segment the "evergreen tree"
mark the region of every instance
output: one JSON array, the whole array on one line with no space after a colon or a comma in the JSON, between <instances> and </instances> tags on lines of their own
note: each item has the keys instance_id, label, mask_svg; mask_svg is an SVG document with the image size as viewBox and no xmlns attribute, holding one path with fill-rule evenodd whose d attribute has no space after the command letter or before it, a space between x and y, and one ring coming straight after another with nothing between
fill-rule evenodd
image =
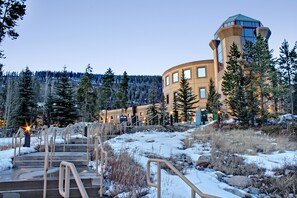
<instances>
[{"instance_id":1,"label":"evergreen tree","mask_svg":"<svg viewBox=\"0 0 297 198\"><path fill-rule=\"evenodd\" d=\"M13 39L15 39L19 36L15 29L16 23L18 20L22 20L26 10L25 0L7 0L3 1L0 1L0 14L1 12L0 19L0 42L1 44L6 34Z\"/></svg>"},{"instance_id":2,"label":"evergreen tree","mask_svg":"<svg viewBox=\"0 0 297 198\"><path fill-rule=\"evenodd\" d=\"M82 119L82 121L87 122L94 121L95 117L95 103L96 99L95 98L95 93L92 84L93 75L92 74L92 67L89 65L88 64L85 72L81 80L77 93L77 99L79 103Z\"/></svg>"},{"instance_id":3,"label":"evergreen tree","mask_svg":"<svg viewBox=\"0 0 297 198\"><path fill-rule=\"evenodd\" d=\"M296 74L297 64L297 54L296 50L297 46L297 41L294 46L290 51L289 47L289 43L285 40L284 40L280 48L280 52L278 60L279 68L280 71L282 75L282 77L285 83L288 87L288 96L286 100L286 104L285 110L290 112L292 115L293 113L294 102L293 97L293 87L294 81L293 83Z\"/></svg>"},{"instance_id":4,"label":"evergreen tree","mask_svg":"<svg viewBox=\"0 0 297 198\"><path fill-rule=\"evenodd\" d=\"M248 113L246 95L245 88L246 82L246 78L245 80L243 69L239 62L241 55L236 44L234 43L233 43L230 50L228 57L227 65L223 78L222 87L222 91L223 93L226 97L225 102L227 103L230 108L231 112L229 112L232 116L236 117L237 120L241 121L244 125L248 124Z\"/></svg>"},{"instance_id":5,"label":"evergreen tree","mask_svg":"<svg viewBox=\"0 0 297 198\"><path fill-rule=\"evenodd\" d=\"M220 102L221 95L217 92L215 88L214 82L211 77L209 83L209 91L206 105L206 109L208 113L217 113L222 105Z\"/></svg>"},{"instance_id":6,"label":"evergreen tree","mask_svg":"<svg viewBox=\"0 0 297 198\"><path fill-rule=\"evenodd\" d=\"M116 108L120 108L126 112L126 111L128 107L128 83L129 79L126 71L124 71L122 78L121 76L121 81L118 88L116 95Z\"/></svg>"},{"instance_id":7,"label":"evergreen tree","mask_svg":"<svg viewBox=\"0 0 297 198\"><path fill-rule=\"evenodd\" d=\"M256 74L255 73L255 62L256 64L255 56L255 52L254 43L250 41L246 41L244 46L243 49L243 60L241 61L244 71L246 83L246 90L245 88L246 94L247 105L248 111L248 115L247 117L250 121L250 125L254 126L256 117L259 113L259 103L258 101L259 95L257 83L258 79Z\"/></svg>"},{"instance_id":8,"label":"evergreen tree","mask_svg":"<svg viewBox=\"0 0 297 198\"><path fill-rule=\"evenodd\" d=\"M14 115L12 116L13 122L13 128L17 128L23 126L28 126L35 122L36 114L36 110L37 106L35 100L36 96L33 88L33 84L32 73L27 66L26 69L21 72L20 75L18 82L18 89L17 94L15 102L15 107L12 114Z\"/></svg>"},{"instance_id":9,"label":"evergreen tree","mask_svg":"<svg viewBox=\"0 0 297 198\"><path fill-rule=\"evenodd\" d=\"M177 94L174 95L173 106L173 113L172 111L173 115L173 120L176 124L178 122L179 116L178 108L177 101Z\"/></svg>"},{"instance_id":10,"label":"evergreen tree","mask_svg":"<svg viewBox=\"0 0 297 198\"><path fill-rule=\"evenodd\" d=\"M46 97L45 104L45 108L43 116L44 124L45 124L49 127L52 123L51 114L54 110L53 109L53 98L51 90L51 86L52 86L50 82L48 85L48 92L46 96L44 97Z\"/></svg>"},{"instance_id":11,"label":"evergreen tree","mask_svg":"<svg viewBox=\"0 0 297 198\"><path fill-rule=\"evenodd\" d=\"M182 120L186 122L189 121L190 121L195 111L193 110L197 108L195 105L200 101L196 99L198 98L197 97L193 92L192 87L190 86L188 81L184 78L184 71L182 71L181 79L180 84L180 88L178 89L177 96L176 101L177 99L177 107L178 109L181 113Z\"/></svg>"},{"instance_id":12,"label":"evergreen tree","mask_svg":"<svg viewBox=\"0 0 297 198\"><path fill-rule=\"evenodd\" d=\"M70 86L69 80L67 76L66 68L64 68L64 70L60 78L56 84L55 87L55 97L53 97L52 106L53 110L52 115L51 117L54 122L58 123L61 127L65 127L69 124L74 123L77 118L78 118L78 114L76 105L76 101L74 99L74 92L71 85Z\"/></svg>"},{"instance_id":13,"label":"evergreen tree","mask_svg":"<svg viewBox=\"0 0 297 198\"><path fill-rule=\"evenodd\" d=\"M104 105L105 107L105 122L107 122L107 115L108 107L110 106L112 93L113 91L114 78L114 74L110 67L108 69L103 76L102 79L103 83L102 81L102 101L106 104Z\"/></svg>"},{"instance_id":14,"label":"evergreen tree","mask_svg":"<svg viewBox=\"0 0 297 198\"><path fill-rule=\"evenodd\" d=\"M266 120L268 115L267 106L266 104L271 100L272 94L272 86L271 82L272 74L272 68L274 67L274 63L272 59L272 52L269 50L267 40L263 39L265 38L259 34L256 41L254 49L255 49L255 63L253 66L253 70L255 71L255 75L257 78L257 85L259 93L259 98L260 108L261 122L265 122Z\"/></svg>"},{"instance_id":15,"label":"evergreen tree","mask_svg":"<svg viewBox=\"0 0 297 198\"><path fill-rule=\"evenodd\" d=\"M148 117L147 119L152 123L150 124L154 125L158 124L158 108L156 104L157 102L157 96L156 91L157 93L155 83L153 83L150 90L149 97L149 102L150 104L147 110L147 117Z\"/></svg>"},{"instance_id":16,"label":"evergreen tree","mask_svg":"<svg viewBox=\"0 0 297 198\"><path fill-rule=\"evenodd\" d=\"M160 112L161 118L161 125L165 125L166 123L167 118L168 120L167 115L167 110L165 98L165 97L163 93L161 100Z\"/></svg>"}]
</instances>

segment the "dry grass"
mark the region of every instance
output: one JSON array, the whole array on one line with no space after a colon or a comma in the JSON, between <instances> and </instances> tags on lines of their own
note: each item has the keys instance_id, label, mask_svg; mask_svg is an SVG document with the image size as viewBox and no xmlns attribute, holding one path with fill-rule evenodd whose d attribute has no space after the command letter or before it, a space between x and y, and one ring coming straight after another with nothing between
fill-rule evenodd
<instances>
[{"instance_id":1,"label":"dry grass","mask_svg":"<svg viewBox=\"0 0 297 198\"><path fill-rule=\"evenodd\" d=\"M187 148L191 147L194 142L204 143L209 142L211 143L213 149L218 150L222 152L242 154L250 154L263 153L268 154L277 151L281 152L287 150L297 150L297 144L294 142L289 140L289 136L282 136L272 137L262 134L251 129L245 130L216 131L214 128L208 127L203 130L197 129L192 135L192 136L182 141L184 145Z\"/></svg>"},{"instance_id":2,"label":"dry grass","mask_svg":"<svg viewBox=\"0 0 297 198\"><path fill-rule=\"evenodd\" d=\"M109 166L108 175L108 179L115 183L117 187L112 193L111 196L115 196L120 193L124 192L128 192L132 195L136 197L141 196L147 193L146 173L144 169L135 159L131 154L124 150L120 151L120 153L116 154L112 151L112 149L109 145L105 145L105 148L108 152L108 168Z\"/></svg>"}]
</instances>

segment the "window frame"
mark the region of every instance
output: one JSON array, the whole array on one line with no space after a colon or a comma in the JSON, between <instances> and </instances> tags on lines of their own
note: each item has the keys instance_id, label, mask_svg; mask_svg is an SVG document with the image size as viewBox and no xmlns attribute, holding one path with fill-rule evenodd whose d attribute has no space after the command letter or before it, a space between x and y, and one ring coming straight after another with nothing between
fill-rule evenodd
<instances>
[{"instance_id":1,"label":"window frame","mask_svg":"<svg viewBox=\"0 0 297 198\"><path fill-rule=\"evenodd\" d=\"M169 86L170 84L170 78L168 74L165 78L165 86ZM168 82L167 80L168 78Z\"/></svg>"},{"instance_id":2,"label":"window frame","mask_svg":"<svg viewBox=\"0 0 297 198\"><path fill-rule=\"evenodd\" d=\"M189 80L193 79L192 78L192 72L191 68L187 68L189 69L184 69L183 71L183 75L184 79ZM190 71L190 77L189 78L185 78L185 71Z\"/></svg>"},{"instance_id":3,"label":"window frame","mask_svg":"<svg viewBox=\"0 0 297 198\"><path fill-rule=\"evenodd\" d=\"M196 67L197 74L197 78L207 78L207 66L200 66ZM199 76L199 69L203 69L204 67L205 75L203 76Z\"/></svg>"},{"instance_id":4,"label":"window frame","mask_svg":"<svg viewBox=\"0 0 297 198\"><path fill-rule=\"evenodd\" d=\"M178 83L179 81L179 72L177 71L178 72L173 72L172 75L172 83ZM177 78L175 82L175 80L174 75L177 74Z\"/></svg>"},{"instance_id":5,"label":"window frame","mask_svg":"<svg viewBox=\"0 0 297 198\"><path fill-rule=\"evenodd\" d=\"M207 97L207 92L206 87L199 87L199 98L202 99L206 99ZM203 90L204 89L205 94L204 92L205 96L206 97L201 97L201 90Z\"/></svg>"}]
</instances>

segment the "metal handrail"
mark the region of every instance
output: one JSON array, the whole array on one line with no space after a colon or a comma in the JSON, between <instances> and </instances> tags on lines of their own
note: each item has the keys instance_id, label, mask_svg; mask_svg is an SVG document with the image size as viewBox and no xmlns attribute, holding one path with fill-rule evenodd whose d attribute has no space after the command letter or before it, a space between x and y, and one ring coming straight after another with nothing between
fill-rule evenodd
<instances>
[{"instance_id":1,"label":"metal handrail","mask_svg":"<svg viewBox=\"0 0 297 198\"><path fill-rule=\"evenodd\" d=\"M21 155L21 150L20 152L21 148L21 144L22 138L24 132L22 128L19 128L17 132L14 136L13 138L14 140L14 155L13 162L13 166L15 166L16 157L17 153L16 155L17 143L17 139L19 135L20 138L20 143L18 155Z\"/></svg>"},{"instance_id":2,"label":"metal handrail","mask_svg":"<svg viewBox=\"0 0 297 198\"><path fill-rule=\"evenodd\" d=\"M69 162L63 161L60 163L59 176L59 192L61 196L65 198L65 197L68 198L70 197L69 193L70 189L70 171L71 171L78 187L80 193L83 198L87 198L89 197L81 180L78 173L76 168L74 164ZM66 184L65 185L65 186L62 185Z\"/></svg>"},{"instance_id":3,"label":"metal handrail","mask_svg":"<svg viewBox=\"0 0 297 198\"><path fill-rule=\"evenodd\" d=\"M169 168L186 183L191 189L191 198L195 198L196 194L203 198L219 198L219 197L211 195L206 194L201 191L189 180L179 171L171 164L167 161L162 159L149 159L147 162L147 170L146 174L147 178L147 183L149 186L157 188L157 198L160 198L161 196L161 164L163 164L167 166ZM150 174L151 176L150 169L150 163L153 162L154 162L158 164L157 173L157 183L152 183L150 179Z\"/></svg>"},{"instance_id":4,"label":"metal handrail","mask_svg":"<svg viewBox=\"0 0 297 198\"><path fill-rule=\"evenodd\" d=\"M44 126L44 141L45 151L44 168L44 179L43 177L44 182L43 197L44 198L46 198L47 180L47 176L48 166L49 160L48 143L48 127L46 126Z\"/></svg>"},{"instance_id":5,"label":"metal handrail","mask_svg":"<svg viewBox=\"0 0 297 198\"><path fill-rule=\"evenodd\" d=\"M100 144L101 154L100 158L101 162L101 166L100 183L100 197L104 196L103 195L103 179L105 170L107 166L107 152L104 150L102 141L100 136L98 135L95 140L95 144L94 146L96 153L96 176L98 176L98 157L99 151L98 146L99 148L98 140Z\"/></svg>"}]
</instances>

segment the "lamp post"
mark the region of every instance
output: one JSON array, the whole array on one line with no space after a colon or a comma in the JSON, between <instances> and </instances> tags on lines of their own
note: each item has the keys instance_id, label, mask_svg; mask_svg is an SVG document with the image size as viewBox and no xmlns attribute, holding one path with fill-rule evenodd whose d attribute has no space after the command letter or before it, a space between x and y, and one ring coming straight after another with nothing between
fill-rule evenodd
<instances>
[{"instance_id":1,"label":"lamp post","mask_svg":"<svg viewBox=\"0 0 297 198\"><path fill-rule=\"evenodd\" d=\"M221 113L219 109L217 113L218 113L218 129L220 129L220 120L221 122L220 117L220 113Z\"/></svg>"},{"instance_id":2,"label":"lamp post","mask_svg":"<svg viewBox=\"0 0 297 198\"><path fill-rule=\"evenodd\" d=\"M31 127L30 126L26 126L24 136L25 134L25 142L23 146L24 147L30 147L30 137Z\"/></svg>"}]
</instances>

